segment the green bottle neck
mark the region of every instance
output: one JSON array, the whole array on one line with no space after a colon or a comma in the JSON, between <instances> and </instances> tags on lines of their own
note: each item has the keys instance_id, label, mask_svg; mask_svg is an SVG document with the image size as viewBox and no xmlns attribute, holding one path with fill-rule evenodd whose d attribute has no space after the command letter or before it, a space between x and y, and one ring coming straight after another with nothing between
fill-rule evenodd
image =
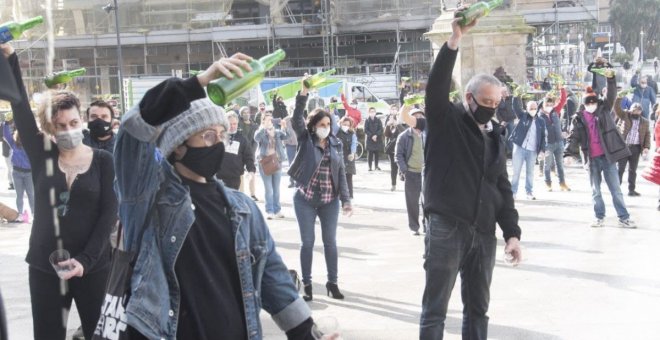
<instances>
[{"instance_id":1,"label":"green bottle neck","mask_svg":"<svg viewBox=\"0 0 660 340\"><path fill-rule=\"evenodd\" d=\"M43 23L43 18L42 16L38 16L33 18L32 18L25 21L19 24L19 25L23 31L30 29L42 23Z\"/></svg>"},{"instance_id":2,"label":"green bottle neck","mask_svg":"<svg viewBox=\"0 0 660 340\"><path fill-rule=\"evenodd\" d=\"M278 50L259 59L259 62L263 64L265 68L265 71L272 69L276 64L283 60L286 56L285 50L279 49Z\"/></svg>"}]
</instances>

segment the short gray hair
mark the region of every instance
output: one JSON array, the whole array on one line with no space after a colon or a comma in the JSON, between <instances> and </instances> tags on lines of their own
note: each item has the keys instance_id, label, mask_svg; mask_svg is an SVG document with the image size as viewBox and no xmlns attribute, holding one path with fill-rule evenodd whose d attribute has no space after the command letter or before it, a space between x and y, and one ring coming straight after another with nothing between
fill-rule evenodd
<instances>
[{"instance_id":1,"label":"short gray hair","mask_svg":"<svg viewBox=\"0 0 660 340\"><path fill-rule=\"evenodd\" d=\"M471 93L475 95L479 93L478 92L483 85L493 85L498 87L502 87L502 83L495 77L488 74L482 73L474 76L470 79L466 87L466 93Z\"/></svg>"},{"instance_id":2,"label":"short gray hair","mask_svg":"<svg viewBox=\"0 0 660 340\"><path fill-rule=\"evenodd\" d=\"M233 111L228 111L226 114L226 119L229 120L231 118L233 118L237 120L238 121L239 119L237 114L232 110Z\"/></svg>"}]
</instances>

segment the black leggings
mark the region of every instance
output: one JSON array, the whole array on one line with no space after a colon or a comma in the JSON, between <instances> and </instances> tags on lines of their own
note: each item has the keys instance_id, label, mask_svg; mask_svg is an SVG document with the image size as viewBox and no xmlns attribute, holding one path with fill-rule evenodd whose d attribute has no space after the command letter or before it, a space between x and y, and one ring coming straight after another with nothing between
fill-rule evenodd
<instances>
[{"instance_id":1,"label":"black leggings","mask_svg":"<svg viewBox=\"0 0 660 340\"><path fill-rule=\"evenodd\" d=\"M66 335L66 326L67 320L63 318L68 315L72 301L75 300L77 309L80 317L84 335L86 339L91 339L100 315L101 306L104 300L106 284L110 266L93 273L71 279L64 282L65 295L60 294L60 278L54 273L49 273L29 267L29 282L31 298L34 338L36 340L64 340Z\"/></svg>"},{"instance_id":2,"label":"black leggings","mask_svg":"<svg viewBox=\"0 0 660 340\"><path fill-rule=\"evenodd\" d=\"M374 159L375 156L375 168L378 168L379 166L379 152L377 151L368 151L368 161L369 169L372 169L372 162Z\"/></svg>"},{"instance_id":3,"label":"black leggings","mask_svg":"<svg viewBox=\"0 0 660 340\"><path fill-rule=\"evenodd\" d=\"M391 174L391 185L395 187L397 179L398 173L398 166L396 162L396 159L394 154L388 154L388 157L390 161L391 171L390 176Z\"/></svg>"},{"instance_id":4,"label":"black leggings","mask_svg":"<svg viewBox=\"0 0 660 340\"><path fill-rule=\"evenodd\" d=\"M353 174L346 173L346 178L350 197L353 198L353 182L352 177L353 179Z\"/></svg>"}]
</instances>

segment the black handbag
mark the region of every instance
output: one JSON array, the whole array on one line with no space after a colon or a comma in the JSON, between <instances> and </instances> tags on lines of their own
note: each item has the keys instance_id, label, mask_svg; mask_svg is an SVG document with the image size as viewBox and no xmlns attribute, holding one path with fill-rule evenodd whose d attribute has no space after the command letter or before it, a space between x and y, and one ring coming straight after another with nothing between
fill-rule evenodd
<instances>
[{"instance_id":1,"label":"black handbag","mask_svg":"<svg viewBox=\"0 0 660 340\"><path fill-rule=\"evenodd\" d=\"M92 337L93 340L127 340L130 338L125 309L130 297L131 279L136 256L136 252L120 250L122 227L120 222L117 235L117 242L118 248L113 249L111 263L110 273L106 285L106 292L97 326Z\"/></svg>"}]
</instances>

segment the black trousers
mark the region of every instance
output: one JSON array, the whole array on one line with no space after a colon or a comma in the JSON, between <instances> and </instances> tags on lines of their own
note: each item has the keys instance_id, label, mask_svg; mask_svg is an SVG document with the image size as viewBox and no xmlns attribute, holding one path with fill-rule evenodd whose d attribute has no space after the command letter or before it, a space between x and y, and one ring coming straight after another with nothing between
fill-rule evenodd
<instances>
[{"instance_id":1,"label":"black trousers","mask_svg":"<svg viewBox=\"0 0 660 340\"><path fill-rule=\"evenodd\" d=\"M349 193L350 198L353 198L353 174L350 174L346 173L346 177Z\"/></svg>"},{"instance_id":2,"label":"black trousers","mask_svg":"<svg viewBox=\"0 0 660 340\"><path fill-rule=\"evenodd\" d=\"M55 273L49 273L29 267L29 282L31 298L34 338L36 340L64 340L66 335L66 327L68 315L72 302L74 299L80 318L85 339L91 339L99 318L101 308L105 295L106 282L109 274L110 266L90 274L86 274L82 277L73 278L67 281L61 281Z\"/></svg>"},{"instance_id":3,"label":"black trousers","mask_svg":"<svg viewBox=\"0 0 660 340\"><path fill-rule=\"evenodd\" d=\"M636 185L637 169L641 153L642 152L641 145L628 145L631 152L631 156L619 160L618 165L618 169L620 184L622 183L623 175L626 168L627 163L629 163L628 174L628 188L629 192L635 191Z\"/></svg>"},{"instance_id":4,"label":"black trousers","mask_svg":"<svg viewBox=\"0 0 660 340\"><path fill-rule=\"evenodd\" d=\"M422 180L421 173L417 173L408 171L405 176L404 188L405 194L409 228L413 231L419 231L420 227L419 220L420 202L420 197L422 186Z\"/></svg>"},{"instance_id":5,"label":"black trousers","mask_svg":"<svg viewBox=\"0 0 660 340\"><path fill-rule=\"evenodd\" d=\"M391 169L390 173L391 177L391 185L395 187L397 179L398 173L398 166L396 162L395 155L396 154L388 154L388 157L390 161L390 165Z\"/></svg>"},{"instance_id":6,"label":"black trousers","mask_svg":"<svg viewBox=\"0 0 660 340\"><path fill-rule=\"evenodd\" d=\"M379 152L377 151L368 151L368 163L369 169L372 169L372 161L376 160L375 161L375 168L378 168L379 166Z\"/></svg>"}]
</instances>

